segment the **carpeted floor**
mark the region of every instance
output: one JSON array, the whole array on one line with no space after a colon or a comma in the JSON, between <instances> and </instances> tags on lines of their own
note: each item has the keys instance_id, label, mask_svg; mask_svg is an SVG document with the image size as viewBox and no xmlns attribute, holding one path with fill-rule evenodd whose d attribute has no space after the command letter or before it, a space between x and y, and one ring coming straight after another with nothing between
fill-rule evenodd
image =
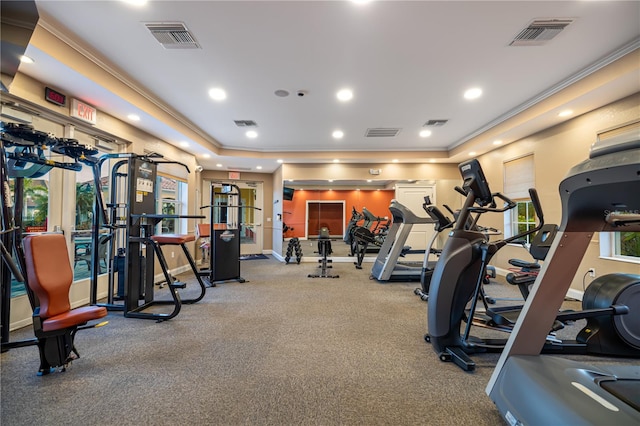
<instances>
[{"instance_id":1,"label":"carpeted floor","mask_svg":"<svg viewBox=\"0 0 640 426\"><path fill-rule=\"evenodd\" d=\"M205 298L197 304L185 306L177 317L164 323L125 318L118 312L108 313L109 326L80 331L75 344L81 355L66 372L37 378L38 353L35 347L13 349L1 355L1 425L29 425L369 425L499 425L504 423L484 391L498 354L476 355L477 371L467 374L451 363L442 363L422 338L426 330L426 304L413 294L416 283L381 284L369 279L368 269L356 270L351 263L333 264L339 279L307 279L316 267L313 263L283 264L270 258L242 263L242 275L248 282L223 284L208 289ZM486 290L494 295L517 294L501 284L490 284ZM33 336L30 327L12 333L12 341Z\"/></svg>"}]
</instances>

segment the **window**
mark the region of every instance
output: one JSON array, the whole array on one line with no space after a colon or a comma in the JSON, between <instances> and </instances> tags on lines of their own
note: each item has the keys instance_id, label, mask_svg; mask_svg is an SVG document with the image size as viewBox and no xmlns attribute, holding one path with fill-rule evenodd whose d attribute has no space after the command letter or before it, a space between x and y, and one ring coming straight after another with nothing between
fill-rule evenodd
<instances>
[{"instance_id":1,"label":"window","mask_svg":"<svg viewBox=\"0 0 640 426\"><path fill-rule=\"evenodd\" d=\"M512 210L512 217L511 219L512 223L513 235L526 232L536 227L536 217L534 208L531 200L516 201L516 208ZM528 244L533 236L533 235L527 235L525 238Z\"/></svg>"},{"instance_id":2,"label":"window","mask_svg":"<svg viewBox=\"0 0 640 426\"><path fill-rule=\"evenodd\" d=\"M157 211L159 214L172 215L176 215L187 214L187 183L173 177L162 175L158 175L157 180L157 186L160 190L158 197ZM160 223L156 232L160 234L186 233L186 220L182 219L163 219Z\"/></svg>"},{"instance_id":3,"label":"window","mask_svg":"<svg viewBox=\"0 0 640 426\"><path fill-rule=\"evenodd\" d=\"M600 257L634 263L640 263L640 232L599 232L600 253Z\"/></svg>"},{"instance_id":4,"label":"window","mask_svg":"<svg viewBox=\"0 0 640 426\"><path fill-rule=\"evenodd\" d=\"M614 255L630 259L628 260L636 260L640 261L640 232L622 232L618 233L615 233L615 242Z\"/></svg>"},{"instance_id":5,"label":"window","mask_svg":"<svg viewBox=\"0 0 640 426\"><path fill-rule=\"evenodd\" d=\"M73 172L75 179L75 229L72 234L73 251L74 257L73 261L74 275L74 280L85 279L90 277L90 269L92 241L93 210L95 199L95 186L93 172L92 168L84 164L82 168L79 172ZM98 245L99 273L106 273L108 262L108 244L103 243ZM110 175L110 170L107 164L101 168L101 184L103 192L103 199L107 200L109 195Z\"/></svg>"},{"instance_id":6,"label":"window","mask_svg":"<svg viewBox=\"0 0 640 426\"><path fill-rule=\"evenodd\" d=\"M535 227L536 223L536 217L534 208L529 196L528 190L535 185L533 155L528 155L523 157L504 163L504 194L516 203L516 208L509 211L505 212L505 233L510 236L525 232ZM532 236L530 235L525 237L527 243L529 243Z\"/></svg>"},{"instance_id":7,"label":"window","mask_svg":"<svg viewBox=\"0 0 640 426\"><path fill-rule=\"evenodd\" d=\"M600 232L600 256L628 262L640 263L640 232ZM610 129L608 129L598 134L598 141L610 141L615 138L631 140L637 140L637 135L640 134L640 121L635 121Z\"/></svg>"}]
</instances>

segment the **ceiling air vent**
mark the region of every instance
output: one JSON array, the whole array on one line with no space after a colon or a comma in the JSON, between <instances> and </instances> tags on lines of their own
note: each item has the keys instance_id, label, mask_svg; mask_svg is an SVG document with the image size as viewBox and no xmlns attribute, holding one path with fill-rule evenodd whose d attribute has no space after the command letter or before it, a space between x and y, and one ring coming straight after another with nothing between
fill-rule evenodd
<instances>
[{"instance_id":1,"label":"ceiling air vent","mask_svg":"<svg viewBox=\"0 0 640 426\"><path fill-rule=\"evenodd\" d=\"M537 46L545 44L555 37L570 24L575 20L568 18L553 18L551 19L538 19L533 21L524 29L518 34L510 44L512 46Z\"/></svg>"},{"instance_id":2,"label":"ceiling air vent","mask_svg":"<svg viewBox=\"0 0 640 426\"><path fill-rule=\"evenodd\" d=\"M445 125L448 121L448 119L432 119L434 120L429 120L423 125L426 126L441 126Z\"/></svg>"},{"instance_id":3,"label":"ceiling air vent","mask_svg":"<svg viewBox=\"0 0 640 426\"><path fill-rule=\"evenodd\" d=\"M235 166L228 166L227 169L233 171L249 171L253 170L249 167Z\"/></svg>"},{"instance_id":4,"label":"ceiling air vent","mask_svg":"<svg viewBox=\"0 0 640 426\"><path fill-rule=\"evenodd\" d=\"M239 127L257 127L257 125L255 121L251 120L234 120L234 123Z\"/></svg>"},{"instance_id":5,"label":"ceiling air vent","mask_svg":"<svg viewBox=\"0 0 640 426\"><path fill-rule=\"evenodd\" d=\"M182 22L171 22L167 23L163 22L161 23L145 23L146 27L161 45L166 49L199 49L200 47L193 36Z\"/></svg>"},{"instance_id":6,"label":"ceiling air vent","mask_svg":"<svg viewBox=\"0 0 640 426\"><path fill-rule=\"evenodd\" d=\"M368 128L365 133L365 137L395 137L402 130L399 128Z\"/></svg>"}]
</instances>

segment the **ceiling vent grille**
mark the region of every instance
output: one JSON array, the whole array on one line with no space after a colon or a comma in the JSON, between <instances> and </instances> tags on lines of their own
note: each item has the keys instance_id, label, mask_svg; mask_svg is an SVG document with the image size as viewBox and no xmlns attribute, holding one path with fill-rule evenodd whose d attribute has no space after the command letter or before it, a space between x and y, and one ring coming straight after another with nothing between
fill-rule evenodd
<instances>
[{"instance_id":1,"label":"ceiling vent grille","mask_svg":"<svg viewBox=\"0 0 640 426\"><path fill-rule=\"evenodd\" d=\"M239 127L257 127L257 125L255 121L251 120L234 120L234 123Z\"/></svg>"},{"instance_id":2,"label":"ceiling vent grille","mask_svg":"<svg viewBox=\"0 0 640 426\"><path fill-rule=\"evenodd\" d=\"M227 169L233 171L250 171L253 169L249 167L233 166L228 166Z\"/></svg>"},{"instance_id":3,"label":"ceiling vent grille","mask_svg":"<svg viewBox=\"0 0 640 426\"><path fill-rule=\"evenodd\" d=\"M441 126L445 125L448 121L448 119L431 119L433 120L429 120L423 125L426 126Z\"/></svg>"},{"instance_id":4,"label":"ceiling vent grille","mask_svg":"<svg viewBox=\"0 0 640 426\"><path fill-rule=\"evenodd\" d=\"M558 18L556 19L538 19L533 21L524 29L518 34L510 44L512 46L537 46L545 44L554 38L569 25L575 20L568 18Z\"/></svg>"},{"instance_id":5,"label":"ceiling vent grille","mask_svg":"<svg viewBox=\"0 0 640 426\"><path fill-rule=\"evenodd\" d=\"M368 128L365 133L365 137L393 137L397 136L401 129L399 128Z\"/></svg>"},{"instance_id":6,"label":"ceiling vent grille","mask_svg":"<svg viewBox=\"0 0 640 426\"><path fill-rule=\"evenodd\" d=\"M146 27L161 45L166 49L199 49L200 47L196 40L183 23L179 22L171 22L167 23L145 23Z\"/></svg>"}]
</instances>

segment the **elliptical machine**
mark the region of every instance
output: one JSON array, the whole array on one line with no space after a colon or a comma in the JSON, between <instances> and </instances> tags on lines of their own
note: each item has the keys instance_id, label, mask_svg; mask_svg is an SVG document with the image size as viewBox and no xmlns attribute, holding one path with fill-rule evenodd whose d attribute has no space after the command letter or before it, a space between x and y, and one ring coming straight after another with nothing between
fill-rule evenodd
<instances>
[{"instance_id":1,"label":"elliptical machine","mask_svg":"<svg viewBox=\"0 0 640 426\"><path fill-rule=\"evenodd\" d=\"M540 224L534 228L506 239L489 242L483 233L473 230L481 214L489 212L504 212L515 207L515 203L500 193L492 194L478 161L474 159L458 165L464 181L462 190L467 195L455 226L445 244L441 256L434 269L429 290L428 311L428 333L425 337L442 361L451 361L466 371L475 370L475 364L467 354L503 350L507 339L479 339L469 336L488 263L497 251L505 245L542 229L544 222L542 211L535 189L528 190ZM640 298L634 296L640 288L640 278L632 276L616 280L609 274L594 280L585 293L582 311L557 314L556 320L560 322L588 318L587 326L571 341L548 340L541 350L545 353L584 354L602 354L620 356L640 356L640 333L638 322L633 321L632 311L638 311ZM501 208L496 208L495 197L503 200L506 204ZM465 230L465 224L474 212L473 225ZM463 319L466 323L463 335L460 331ZM501 331L512 331L507 327Z\"/></svg>"}]
</instances>

